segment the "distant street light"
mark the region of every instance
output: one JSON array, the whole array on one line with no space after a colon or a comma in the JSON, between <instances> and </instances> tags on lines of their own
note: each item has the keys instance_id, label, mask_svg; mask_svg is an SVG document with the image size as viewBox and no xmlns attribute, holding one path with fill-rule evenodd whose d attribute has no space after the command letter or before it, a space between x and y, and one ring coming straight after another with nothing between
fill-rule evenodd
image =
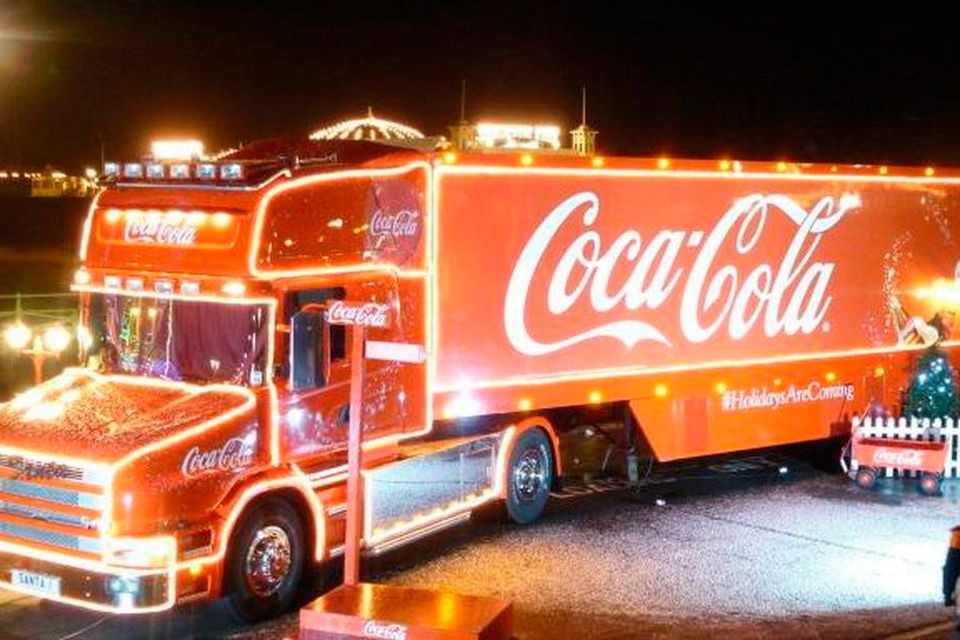
<instances>
[{"instance_id":1,"label":"distant street light","mask_svg":"<svg viewBox=\"0 0 960 640\"><path fill-rule=\"evenodd\" d=\"M64 327L58 324L47 327L42 334L35 332L22 322L18 320L4 329L3 336L7 347L31 358L34 372L34 384L39 384L43 382L43 368L47 358L58 358L69 346L73 338L70 332Z\"/></svg>"},{"instance_id":2,"label":"distant street light","mask_svg":"<svg viewBox=\"0 0 960 640\"><path fill-rule=\"evenodd\" d=\"M18 321L6 327L3 333L5 343L10 348L14 350L21 350L27 347L32 337L32 331L23 323Z\"/></svg>"},{"instance_id":3,"label":"distant street light","mask_svg":"<svg viewBox=\"0 0 960 640\"><path fill-rule=\"evenodd\" d=\"M64 351L69 346L71 339L71 334L63 327L59 325L55 325L46 329L43 336L43 345L45 349L58 355Z\"/></svg>"}]
</instances>

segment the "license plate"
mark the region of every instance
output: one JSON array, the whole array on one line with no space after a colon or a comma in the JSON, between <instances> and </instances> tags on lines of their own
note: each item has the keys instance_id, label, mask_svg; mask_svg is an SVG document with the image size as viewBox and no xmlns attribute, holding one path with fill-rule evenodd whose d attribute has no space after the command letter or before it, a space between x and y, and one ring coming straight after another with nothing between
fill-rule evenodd
<instances>
[{"instance_id":1,"label":"license plate","mask_svg":"<svg viewBox=\"0 0 960 640\"><path fill-rule=\"evenodd\" d=\"M20 570L11 570L11 584L46 596L59 596L61 588L61 578L44 574Z\"/></svg>"}]
</instances>

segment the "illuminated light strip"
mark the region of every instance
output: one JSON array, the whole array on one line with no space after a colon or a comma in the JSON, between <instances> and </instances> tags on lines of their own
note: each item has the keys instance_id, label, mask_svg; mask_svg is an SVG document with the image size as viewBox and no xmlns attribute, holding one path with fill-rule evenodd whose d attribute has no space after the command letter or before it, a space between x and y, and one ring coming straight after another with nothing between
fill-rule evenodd
<instances>
[{"instance_id":1,"label":"illuminated light strip","mask_svg":"<svg viewBox=\"0 0 960 640\"><path fill-rule=\"evenodd\" d=\"M273 466L278 466L280 463L280 432L279 403L278 394L275 384L268 384L269 410L268 424L269 434L270 461ZM268 361L272 363L272 359ZM271 363L270 368L273 368Z\"/></svg>"},{"instance_id":2,"label":"illuminated light strip","mask_svg":"<svg viewBox=\"0 0 960 640\"><path fill-rule=\"evenodd\" d=\"M131 290L119 288L75 284L70 287L71 291L79 293L96 293L112 295L120 295L141 298L153 298L167 300L213 302L217 303L241 305L253 305L258 304L277 305L276 299L269 297L242 297L212 294L200 294L194 295L178 293L164 293L148 290Z\"/></svg>"},{"instance_id":3,"label":"illuminated light strip","mask_svg":"<svg viewBox=\"0 0 960 640\"><path fill-rule=\"evenodd\" d=\"M341 476L346 477L346 473L347 465L343 465L306 475L311 482L329 478L333 476Z\"/></svg>"},{"instance_id":4,"label":"illuminated light strip","mask_svg":"<svg viewBox=\"0 0 960 640\"><path fill-rule=\"evenodd\" d=\"M97 209L100 198L105 191L101 188L95 195L92 200L83 223L81 234L81 238L78 255L81 262L85 262L87 258L89 242L92 231L92 225L94 216Z\"/></svg>"},{"instance_id":5,"label":"illuminated light strip","mask_svg":"<svg viewBox=\"0 0 960 640\"><path fill-rule=\"evenodd\" d=\"M542 385L562 382L612 378L654 374L740 367L756 365L812 361L833 358L842 358L918 351L924 349L924 345L912 345L869 349L856 349L850 350L743 360L717 361L693 365L679 365L653 368L635 367L576 371L561 375L551 376L513 378L470 382L471 390L481 388L505 388L523 385ZM441 385L434 390L438 393L458 392L462 390L461 385ZM960 341L944 341L940 345L950 348L960 346Z\"/></svg>"},{"instance_id":6,"label":"illuminated light strip","mask_svg":"<svg viewBox=\"0 0 960 640\"><path fill-rule=\"evenodd\" d=\"M960 184L960 177L893 176L846 174L833 173L825 174L803 174L768 172L722 172L718 171L677 169L667 172L655 169L637 169L534 167L522 167L467 165L440 165L436 167L437 174L482 175L524 174L537 175L570 175L588 177L606 176L611 177L650 177L667 179L704 178L712 178L726 180L738 180L747 178L783 181L825 181L836 182L840 181L882 183Z\"/></svg>"},{"instance_id":7,"label":"illuminated light strip","mask_svg":"<svg viewBox=\"0 0 960 640\"><path fill-rule=\"evenodd\" d=\"M430 164L425 161L415 161L398 167L379 169L353 169L305 176L276 185L266 192L258 204L254 214L254 222L251 234L252 239L248 256L248 266L250 274L258 278L271 279L304 275L318 275L363 270L399 270L395 264L373 265L360 265L342 268L337 267L263 271L258 268L257 262L262 242L262 233L267 209L273 198L288 191L304 186L339 180L385 177L401 175L423 169L427 175L428 187L431 170Z\"/></svg>"},{"instance_id":8,"label":"illuminated light strip","mask_svg":"<svg viewBox=\"0 0 960 640\"><path fill-rule=\"evenodd\" d=\"M293 488L298 490L304 497L312 513L315 526L315 560L323 560L326 549L326 523L323 507L304 474L296 465L291 465L293 475L288 477L262 480L246 488L234 503L218 535L217 551L213 555L181 561L175 565L178 571L187 570L193 565L207 565L219 562L224 558L234 526L245 508L253 499L267 492L282 488Z\"/></svg>"},{"instance_id":9,"label":"illuminated light strip","mask_svg":"<svg viewBox=\"0 0 960 640\"><path fill-rule=\"evenodd\" d=\"M415 530L404 535L393 537L385 542L377 544L369 548L370 553L374 555L379 555L385 552L411 543L415 541L463 523L471 519L472 511L465 511L453 515L445 519L436 521L427 526Z\"/></svg>"},{"instance_id":10,"label":"illuminated light strip","mask_svg":"<svg viewBox=\"0 0 960 640\"><path fill-rule=\"evenodd\" d=\"M472 500L457 502L442 508L436 509L428 514L415 516L408 522L398 525L375 536L372 530L372 510L370 506L370 494L366 490L364 497L364 534L363 538L364 546L370 548L381 544L386 540L424 528L463 512L471 510L499 497L504 497L506 490L506 465L511 455L516 426L512 425L503 430L497 455L493 481L493 486L480 492L478 496ZM365 479L370 472L366 470L361 472L364 478L364 487L369 486Z\"/></svg>"}]
</instances>

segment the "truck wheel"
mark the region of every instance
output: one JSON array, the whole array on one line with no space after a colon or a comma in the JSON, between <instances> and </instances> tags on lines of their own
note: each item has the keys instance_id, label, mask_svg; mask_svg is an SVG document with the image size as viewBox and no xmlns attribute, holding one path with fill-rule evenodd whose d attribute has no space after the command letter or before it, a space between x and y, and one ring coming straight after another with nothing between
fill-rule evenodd
<instances>
[{"instance_id":1,"label":"truck wheel","mask_svg":"<svg viewBox=\"0 0 960 640\"><path fill-rule=\"evenodd\" d=\"M924 472L921 477L920 482L920 489L923 494L929 496L938 496L941 491L941 479L939 474Z\"/></svg>"},{"instance_id":2,"label":"truck wheel","mask_svg":"<svg viewBox=\"0 0 960 640\"><path fill-rule=\"evenodd\" d=\"M539 429L530 429L521 435L513 446L508 467L506 507L509 517L518 524L528 524L536 520L542 513L546 505L552 483L553 465L551 444L545 433Z\"/></svg>"},{"instance_id":3,"label":"truck wheel","mask_svg":"<svg viewBox=\"0 0 960 640\"><path fill-rule=\"evenodd\" d=\"M857 470L855 481L858 486L863 489L871 489L876 485L877 474L874 469L867 467L862 467Z\"/></svg>"},{"instance_id":4,"label":"truck wheel","mask_svg":"<svg viewBox=\"0 0 960 640\"><path fill-rule=\"evenodd\" d=\"M273 617L288 609L295 601L304 570L306 554L304 528L297 510L285 500L278 498L268 498L259 503L246 514L232 536L232 541L226 561L225 573L230 591L227 602L235 616L244 621L253 622Z\"/></svg>"}]
</instances>

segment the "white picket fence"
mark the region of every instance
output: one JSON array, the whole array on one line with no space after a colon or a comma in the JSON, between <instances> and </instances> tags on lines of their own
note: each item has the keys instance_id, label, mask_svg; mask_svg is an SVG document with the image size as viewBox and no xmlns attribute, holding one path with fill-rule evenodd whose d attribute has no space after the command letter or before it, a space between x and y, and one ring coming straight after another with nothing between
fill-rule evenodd
<instances>
[{"instance_id":1,"label":"white picket fence","mask_svg":"<svg viewBox=\"0 0 960 640\"><path fill-rule=\"evenodd\" d=\"M945 465L944 478L960 478L960 459L958 455L960 440L960 422L948 417L932 419L900 418L865 418L853 417L853 430L860 429L862 436L882 438L948 442L947 459ZM884 472L887 477L901 474L889 468ZM855 471L858 467L858 462L851 458L851 468ZM918 475L913 471L904 471L902 475L911 476Z\"/></svg>"}]
</instances>

